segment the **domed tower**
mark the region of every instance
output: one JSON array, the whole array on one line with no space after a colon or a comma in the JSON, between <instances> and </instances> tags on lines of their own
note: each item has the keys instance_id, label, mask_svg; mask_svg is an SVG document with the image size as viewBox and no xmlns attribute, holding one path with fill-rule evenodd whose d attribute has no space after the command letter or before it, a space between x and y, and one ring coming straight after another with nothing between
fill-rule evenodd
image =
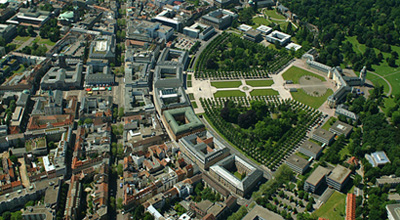
<instances>
[{"instance_id":1,"label":"domed tower","mask_svg":"<svg viewBox=\"0 0 400 220\"><path fill-rule=\"evenodd\" d=\"M361 85L362 87L365 83L367 72L366 66L364 66L362 70L361 69L359 77L361 80Z\"/></svg>"}]
</instances>

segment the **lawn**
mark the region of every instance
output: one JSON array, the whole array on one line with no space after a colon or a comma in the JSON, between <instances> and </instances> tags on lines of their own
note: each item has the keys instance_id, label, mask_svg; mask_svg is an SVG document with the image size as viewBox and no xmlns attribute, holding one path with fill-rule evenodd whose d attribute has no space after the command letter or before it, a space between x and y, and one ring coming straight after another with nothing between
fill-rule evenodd
<instances>
[{"instance_id":1,"label":"lawn","mask_svg":"<svg viewBox=\"0 0 400 220\"><path fill-rule=\"evenodd\" d=\"M388 110L388 109L395 106L396 104L393 98L388 98L384 99L384 105L383 110L386 114Z\"/></svg>"},{"instance_id":2,"label":"lawn","mask_svg":"<svg viewBox=\"0 0 400 220\"><path fill-rule=\"evenodd\" d=\"M333 91L330 89L328 89L326 93L322 96L318 97L311 96L306 93L303 89L300 89L296 91L298 92L293 92L291 93L293 98L294 99L300 102L316 109L317 109L326 101L329 96L333 94Z\"/></svg>"},{"instance_id":3,"label":"lawn","mask_svg":"<svg viewBox=\"0 0 400 220\"><path fill-rule=\"evenodd\" d=\"M292 80L294 84L298 84L299 83L299 79L303 76L312 76L317 78L323 81L325 81L327 80L323 77L319 75L315 74L303 69L293 66L290 68L285 72L282 75L285 80Z\"/></svg>"},{"instance_id":4,"label":"lawn","mask_svg":"<svg viewBox=\"0 0 400 220\"><path fill-rule=\"evenodd\" d=\"M194 95L193 93L189 93L188 95L190 100L192 101L195 100Z\"/></svg>"},{"instance_id":5,"label":"lawn","mask_svg":"<svg viewBox=\"0 0 400 220\"><path fill-rule=\"evenodd\" d=\"M215 98L220 97L236 97L241 96L243 97L247 95L245 93L238 90L230 90L228 91L217 91L214 95Z\"/></svg>"},{"instance_id":6,"label":"lawn","mask_svg":"<svg viewBox=\"0 0 400 220\"><path fill-rule=\"evenodd\" d=\"M341 157L341 159L346 159L347 156L351 156L348 148L348 144L342 148L339 152L339 153Z\"/></svg>"},{"instance_id":7,"label":"lawn","mask_svg":"<svg viewBox=\"0 0 400 220\"><path fill-rule=\"evenodd\" d=\"M274 10L264 10L264 13L271 18L286 20L286 19L283 15L279 14Z\"/></svg>"},{"instance_id":8,"label":"lawn","mask_svg":"<svg viewBox=\"0 0 400 220\"><path fill-rule=\"evenodd\" d=\"M217 82L211 82L211 85L217 88L237 88L242 85L241 81L219 81Z\"/></svg>"},{"instance_id":9,"label":"lawn","mask_svg":"<svg viewBox=\"0 0 400 220\"><path fill-rule=\"evenodd\" d=\"M24 36L26 37L18 36L14 38L14 40L19 41L25 42L26 41L32 37L28 36Z\"/></svg>"},{"instance_id":10,"label":"lawn","mask_svg":"<svg viewBox=\"0 0 400 220\"><path fill-rule=\"evenodd\" d=\"M273 80L246 80L246 84L251 86L254 87L259 87L270 86L275 83L274 82Z\"/></svg>"},{"instance_id":11,"label":"lawn","mask_svg":"<svg viewBox=\"0 0 400 220\"><path fill-rule=\"evenodd\" d=\"M343 220L345 216L345 205L346 195L335 191L326 203L322 205L319 209L314 212L314 214L318 217L326 218L330 220Z\"/></svg>"},{"instance_id":12,"label":"lawn","mask_svg":"<svg viewBox=\"0 0 400 220\"><path fill-rule=\"evenodd\" d=\"M238 171L234 172L234 176L238 178L240 180L244 179L246 175L242 175L238 172L236 172Z\"/></svg>"},{"instance_id":13,"label":"lawn","mask_svg":"<svg viewBox=\"0 0 400 220\"><path fill-rule=\"evenodd\" d=\"M400 93L400 59L397 59L396 62L397 67L390 67L387 63L386 59L392 55L389 53L382 52L384 60L378 65L372 65L372 67L376 73L386 78L391 84L393 89L392 94L396 94ZM364 44L360 44L357 40L355 35L352 37L346 37L346 41L348 41L353 44L353 48L355 52L360 53L364 53L366 47ZM375 79L377 77L367 73L367 79L371 80L375 86L378 85L384 85L385 89L385 92L387 92L388 88L385 82L381 78ZM400 47L391 45L391 49L399 54L400 54ZM376 55L380 52L379 50L374 48Z\"/></svg>"},{"instance_id":14,"label":"lawn","mask_svg":"<svg viewBox=\"0 0 400 220\"><path fill-rule=\"evenodd\" d=\"M266 96L279 95L279 92L272 89L256 89L250 92L251 97L252 96Z\"/></svg>"},{"instance_id":15,"label":"lawn","mask_svg":"<svg viewBox=\"0 0 400 220\"><path fill-rule=\"evenodd\" d=\"M187 81L187 85L188 89L190 87L192 87L192 81Z\"/></svg>"},{"instance_id":16,"label":"lawn","mask_svg":"<svg viewBox=\"0 0 400 220\"><path fill-rule=\"evenodd\" d=\"M196 102L194 101L191 102L193 108L198 108L198 106Z\"/></svg>"},{"instance_id":17,"label":"lawn","mask_svg":"<svg viewBox=\"0 0 400 220\"><path fill-rule=\"evenodd\" d=\"M330 130L329 129L333 123L338 119L334 117L330 117L328 121L320 128L322 128L326 130Z\"/></svg>"},{"instance_id":18,"label":"lawn","mask_svg":"<svg viewBox=\"0 0 400 220\"><path fill-rule=\"evenodd\" d=\"M40 45L43 44L45 44L49 46L53 46L57 43L56 42L52 42L50 39L42 39L39 35L38 38L37 36L33 42L35 42Z\"/></svg>"},{"instance_id":19,"label":"lawn","mask_svg":"<svg viewBox=\"0 0 400 220\"><path fill-rule=\"evenodd\" d=\"M255 24L257 25L255 26L265 25L267 26L271 24L272 22L262 17L255 17L252 19Z\"/></svg>"},{"instance_id":20,"label":"lawn","mask_svg":"<svg viewBox=\"0 0 400 220\"><path fill-rule=\"evenodd\" d=\"M192 75L187 75L187 80L191 80L192 79Z\"/></svg>"}]
</instances>

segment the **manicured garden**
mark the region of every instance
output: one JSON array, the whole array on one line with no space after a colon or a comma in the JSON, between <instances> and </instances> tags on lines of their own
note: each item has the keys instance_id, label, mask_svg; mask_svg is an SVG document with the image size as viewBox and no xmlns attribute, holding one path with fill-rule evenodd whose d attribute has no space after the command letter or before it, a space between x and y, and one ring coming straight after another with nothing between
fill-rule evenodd
<instances>
[{"instance_id":1,"label":"manicured garden","mask_svg":"<svg viewBox=\"0 0 400 220\"><path fill-rule=\"evenodd\" d=\"M207 45L207 47L203 50L195 64L196 78L229 79L243 79L266 78L270 73L274 73L281 69L281 67L288 63L293 57L285 50L278 51L266 48L266 46L245 40L236 35L223 32Z\"/></svg>"},{"instance_id":2,"label":"manicured garden","mask_svg":"<svg viewBox=\"0 0 400 220\"><path fill-rule=\"evenodd\" d=\"M214 97L216 98L221 97L243 97L247 95L245 93L238 90L227 90L225 91L216 91L218 92L214 93Z\"/></svg>"},{"instance_id":3,"label":"manicured garden","mask_svg":"<svg viewBox=\"0 0 400 220\"><path fill-rule=\"evenodd\" d=\"M254 87L263 87L270 86L275 83L274 82L271 78L271 80L246 80L246 84L251 86Z\"/></svg>"},{"instance_id":4,"label":"manicured garden","mask_svg":"<svg viewBox=\"0 0 400 220\"><path fill-rule=\"evenodd\" d=\"M221 99L220 98L210 99L200 99L202 105L205 111L205 118L213 125L214 129L231 143L240 151L254 160L274 170L282 163L285 155L289 153L304 136L309 126L321 117L321 113L309 107L294 100L281 100L276 96L256 96L251 98L245 97L234 97ZM277 114L279 119L275 119L270 115Z\"/></svg>"},{"instance_id":5,"label":"manicured garden","mask_svg":"<svg viewBox=\"0 0 400 220\"><path fill-rule=\"evenodd\" d=\"M249 95L254 96L266 96L279 95L279 92L272 89L255 89L249 93L251 94Z\"/></svg>"},{"instance_id":6,"label":"manicured garden","mask_svg":"<svg viewBox=\"0 0 400 220\"><path fill-rule=\"evenodd\" d=\"M217 88L237 88L242 85L241 81L213 81L215 82L211 82L211 85Z\"/></svg>"},{"instance_id":7,"label":"manicured garden","mask_svg":"<svg viewBox=\"0 0 400 220\"><path fill-rule=\"evenodd\" d=\"M294 84L298 84L299 83L299 79L303 76L312 76L317 78L321 80L322 81L326 81L326 79L325 78L321 76L308 71L300 68L298 67L292 66L292 67L282 74L282 76L284 79L285 80L292 80Z\"/></svg>"},{"instance_id":8,"label":"manicured garden","mask_svg":"<svg viewBox=\"0 0 400 220\"><path fill-rule=\"evenodd\" d=\"M330 89L327 90L325 94L319 97L311 96L306 93L303 89L298 89L297 92L293 92L291 93L293 98L294 99L313 108L317 109L326 101L329 96L333 94L333 91Z\"/></svg>"}]
</instances>

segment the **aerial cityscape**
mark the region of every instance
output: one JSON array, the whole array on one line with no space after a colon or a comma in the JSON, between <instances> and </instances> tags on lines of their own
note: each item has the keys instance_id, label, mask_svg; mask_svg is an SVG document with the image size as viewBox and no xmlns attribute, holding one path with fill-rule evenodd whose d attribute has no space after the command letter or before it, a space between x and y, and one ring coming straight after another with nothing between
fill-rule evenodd
<instances>
[{"instance_id":1,"label":"aerial cityscape","mask_svg":"<svg viewBox=\"0 0 400 220\"><path fill-rule=\"evenodd\" d=\"M400 220L400 0L392 0L138 0L0 0L0 220L287 220Z\"/></svg>"}]
</instances>

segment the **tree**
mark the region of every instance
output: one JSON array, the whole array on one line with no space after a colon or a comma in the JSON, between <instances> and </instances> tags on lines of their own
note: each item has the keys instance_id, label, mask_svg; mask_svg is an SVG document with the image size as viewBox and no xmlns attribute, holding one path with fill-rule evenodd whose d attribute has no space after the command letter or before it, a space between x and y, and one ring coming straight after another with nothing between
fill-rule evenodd
<instances>
[{"instance_id":1,"label":"tree","mask_svg":"<svg viewBox=\"0 0 400 220\"><path fill-rule=\"evenodd\" d=\"M4 38L2 37L0 37L0 46L4 47L5 45L6 47L6 42Z\"/></svg>"},{"instance_id":2,"label":"tree","mask_svg":"<svg viewBox=\"0 0 400 220\"><path fill-rule=\"evenodd\" d=\"M114 196L110 196L110 205L111 209L115 210L116 205L115 202L115 197Z\"/></svg>"},{"instance_id":3,"label":"tree","mask_svg":"<svg viewBox=\"0 0 400 220\"><path fill-rule=\"evenodd\" d=\"M123 174L123 165L122 164L118 164L117 169L117 174L120 176L124 175Z\"/></svg>"},{"instance_id":4,"label":"tree","mask_svg":"<svg viewBox=\"0 0 400 220\"><path fill-rule=\"evenodd\" d=\"M15 155L11 155L9 158L12 162L13 164L17 164L18 160L18 159Z\"/></svg>"},{"instance_id":5,"label":"tree","mask_svg":"<svg viewBox=\"0 0 400 220\"><path fill-rule=\"evenodd\" d=\"M51 140L48 144L48 146L50 149L54 149L55 147L55 143L52 141Z\"/></svg>"},{"instance_id":6,"label":"tree","mask_svg":"<svg viewBox=\"0 0 400 220\"><path fill-rule=\"evenodd\" d=\"M117 209L121 209L119 210L123 209L123 199L122 198L118 198L117 201Z\"/></svg>"},{"instance_id":7,"label":"tree","mask_svg":"<svg viewBox=\"0 0 400 220\"><path fill-rule=\"evenodd\" d=\"M124 148L123 144L119 143L117 146L117 154L118 158L123 158L124 154L123 156L124 152Z\"/></svg>"},{"instance_id":8,"label":"tree","mask_svg":"<svg viewBox=\"0 0 400 220\"><path fill-rule=\"evenodd\" d=\"M353 183L355 186L359 186L362 180L362 177L358 174L356 174L354 178Z\"/></svg>"},{"instance_id":9,"label":"tree","mask_svg":"<svg viewBox=\"0 0 400 220\"><path fill-rule=\"evenodd\" d=\"M2 216L3 220L10 220L11 218L11 212L9 211L7 211L3 213Z\"/></svg>"},{"instance_id":10,"label":"tree","mask_svg":"<svg viewBox=\"0 0 400 220\"><path fill-rule=\"evenodd\" d=\"M87 118L84 120L84 124L88 125L93 123L93 119L89 118Z\"/></svg>"},{"instance_id":11,"label":"tree","mask_svg":"<svg viewBox=\"0 0 400 220\"><path fill-rule=\"evenodd\" d=\"M121 119L124 115L124 108L122 107L121 106L118 110L118 117Z\"/></svg>"}]
</instances>

